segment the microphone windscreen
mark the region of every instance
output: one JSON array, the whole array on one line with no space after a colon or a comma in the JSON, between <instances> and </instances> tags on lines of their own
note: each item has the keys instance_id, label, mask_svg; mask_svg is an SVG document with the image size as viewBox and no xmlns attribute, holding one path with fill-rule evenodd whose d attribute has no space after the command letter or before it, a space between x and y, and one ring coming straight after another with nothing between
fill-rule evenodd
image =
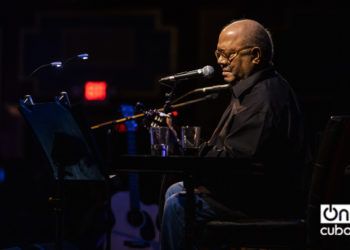
<instances>
[{"instance_id":1,"label":"microphone windscreen","mask_svg":"<svg viewBox=\"0 0 350 250\"><path fill-rule=\"evenodd\" d=\"M203 76L208 78L212 76L214 72L214 68L212 66L208 65L204 67L203 68Z\"/></svg>"}]
</instances>

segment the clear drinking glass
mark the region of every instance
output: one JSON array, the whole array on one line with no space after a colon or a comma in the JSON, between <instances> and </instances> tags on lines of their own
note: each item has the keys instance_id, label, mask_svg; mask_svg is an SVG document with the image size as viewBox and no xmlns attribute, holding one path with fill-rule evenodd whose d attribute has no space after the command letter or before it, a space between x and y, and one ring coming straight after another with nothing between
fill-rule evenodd
<instances>
[{"instance_id":1,"label":"clear drinking glass","mask_svg":"<svg viewBox=\"0 0 350 250\"><path fill-rule=\"evenodd\" d=\"M181 143L184 153L184 155L192 155L194 156L198 154L199 147L200 143L201 129L199 126L182 126L181 129Z\"/></svg>"},{"instance_id":2,"label":"clear drinking glass","mask_svg":"<svg viewBox=\"0 0 350 250\"><path fill-rule=\"evenodd\" d=\"M152 127L149 129L150 135L150 136L151 155L160 156L168 156L170 131L168 127Z\"/></svg>"}]
</instances>

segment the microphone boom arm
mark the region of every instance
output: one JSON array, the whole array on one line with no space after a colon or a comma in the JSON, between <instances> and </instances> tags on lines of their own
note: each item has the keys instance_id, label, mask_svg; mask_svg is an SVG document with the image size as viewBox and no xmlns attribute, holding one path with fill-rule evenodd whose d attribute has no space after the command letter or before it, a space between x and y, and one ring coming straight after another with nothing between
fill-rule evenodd
<instances>
[{"instance_id":1,"label":"microphone boom arm","mask_svg":"<svg viewBox=\"0 0 350 250\"><path fill-rule=\"evenodd\" d=\"M145 113L142 113L122 118L106 122L95 125L90 127L90 129L97 129L105 126L118 124L121 123L131 120L134 120L145 116ZM171 105L171 108L178 108L186 106L192 104L211 99L215 99L217 96L217 94L215 93L213 94L209 94L203 97L188 101L173 105ZM164 108L160 108L156 110L159 112L163 112L164 110Z\"/></svg>"}]
</instances>

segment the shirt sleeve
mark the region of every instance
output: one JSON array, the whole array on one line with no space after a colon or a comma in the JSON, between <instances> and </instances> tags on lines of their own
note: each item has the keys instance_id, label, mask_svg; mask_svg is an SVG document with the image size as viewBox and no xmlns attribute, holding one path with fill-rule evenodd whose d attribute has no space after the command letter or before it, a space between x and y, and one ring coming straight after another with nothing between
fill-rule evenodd
<instances>
[{"instance_id":1,"label":"shirt sleeve","mask_svg":"<svg viewBox=\"0 0 350 250\"><path fill-rule=\"evenodd\" d=\"M237 115L234 119L236 120L232 124L227 135L223 139L223 146L215 145L211 146L206 144L206 150L205 155L208 157L226 157L242 159L247 158L251 158L257 153L259 145L263 144L263 139L269 137L271 129L272 123L270 122L272 118L268 114L267 112L257 112L253 114L247 112L247 114L243 114Z\"/></svg>"},{"instance_id":2,"label":"shirt sleeve","mask_svg":"<svg viewBox=\"0 0 350 250\"><path fill-rule=\"evenodd\" d=\"M236 117L236 120L230 131L224 139L224 145L221 152L219 156L221 157L242 158L251 158L257 153L259 145L263 144L263 139L269 136L271 129L270 129L272 125L267 112L258 112L247 117L244 115Z\"/></svg>"}]
</instances>

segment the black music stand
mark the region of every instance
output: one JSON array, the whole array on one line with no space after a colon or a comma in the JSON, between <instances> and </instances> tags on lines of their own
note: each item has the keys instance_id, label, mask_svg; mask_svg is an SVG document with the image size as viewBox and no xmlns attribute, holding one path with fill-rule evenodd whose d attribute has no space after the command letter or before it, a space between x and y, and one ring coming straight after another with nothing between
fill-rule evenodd
<instances>
[{"instance_id":1,"label":"black music stand","mask_svg":"<svg viewBox=\"0 0 350 250\"><path fill-rule=\"evenodd\" d=\"M19 110L29 125L39 142L52 169L53 176L57 184L57 192L55 196L49 199L54 206L54 210L56 214L56 226L55 249L61 250L63 241L63 210L64 188L64 182L68 180L90 180L103 181L106 179L100 168L101 166L91 146L87 141L71 112L69 100L66 92L61 92L60 96L55 98L55 102L39 103L34 103L30 95L25 96L25 98L20 100Z\"/></svg>"}]
</instances>

